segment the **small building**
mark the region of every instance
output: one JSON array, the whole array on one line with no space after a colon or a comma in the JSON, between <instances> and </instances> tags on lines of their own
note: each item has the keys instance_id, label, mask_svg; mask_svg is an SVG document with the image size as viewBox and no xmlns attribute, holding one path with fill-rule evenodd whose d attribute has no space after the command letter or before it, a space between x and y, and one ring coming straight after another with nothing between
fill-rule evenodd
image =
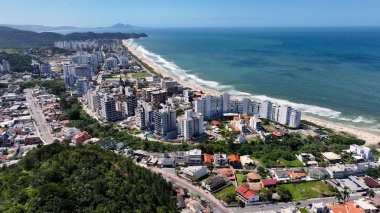
<instances>
[{"instance_id":1,"label":"small building","mask_svg":"<svg viewBox=\"0 0 380 213\"><path fill-rule=\"evenodd\" d=\"M322 155L324 158L325 159L331 164L335 164L340 162L341 161L341 157L337 154L333 152L326 152L322 153Z\"/></svg>"},{"instance_id":2,"label":"small building","mask_svg":"<svg viewBox=\"0 0 380 213\"><path fill-rule=\"evenodd\" d=\"M225 175L218 175L210 179L208 179L202 182L202 186L204 186L207 190L211 192L215 192L221 189L230 184L230 179Z\"/></svg>"},{"instance_id":3,"label":"small building","mask_svg":"<svg viewBox=\"0 0 380 213\"><path fill-rule=\"evenodd\" d=\"M272 179L263 179L262 178L261 183L264 188L269 188L276 187L277 185L277 180L275 179L270 178Z\"/></svg>"},{"instance_id":4,"label":"small building","mask_svg":"<svg viewBox=\"0 0 380 213\"><path fill-rule=\"evenodd\" d=\"M249 164L253 164L254 162L252 158L248 155L242 155L244 156L240 156L240 159L242 166L245 166Z\"/></svg>"},{"instance_id":5,"label":"small building","mask_svg":"<svg viewBox=\"0 0 380 213\"><path fill-rule=\"evenodd\" d=\"M302 172L296 172L288 171L288 173L291 179L294 180L301 180L307 177L307 174Z\"/></svg>"},{"instance_id":6,"label":"small building","mask_svg":"<svg viewBox=\"0 0 380 213\"><path fill-rule=\"evenodd\" d=\"M228 158L228 162L232 167L237 168L241 167L241 163L240 158L238 155L230 155L226 158Z\"/></svg>"},{"instance_id":7,"label":"small building","mask_svg":"<svg viewBox=\"0 0 380 213\"><path fill-rule=\"evenodd\" d=\"M87 140L92 138L92 136L90 135L85 131L80 133L75 135L72 140L74 143L78 143L78 142L82 143Z\"/></svg>"},{"instance_id":8,"label":"small building","mask_svg":"<svg viewBox=\"0 0 380 213\"><path fill-rule=\"evenodd\" d=\"M277 181L282 182L284 182L290 180L290 177L287 170L277 169L273 169L272 172Z\"/></svg>"},{"instance_id":9,"label":"small building","mask_svg":"<svg viewBox=\"0 0 380 213\"><path fill-rule=\"evenodd\" d=\"M262 184L259 182L252 182L254 183L250 183L248 184L250 189L255 192L260 192L262 188Z\"/></svg>"},{"instance_id":10,"label":"small building","mask_svg":"<svg viewBox=\"0 0 380 213\"><path fill-rule=\"evenodd\" d=\"M187 160L188 165L201 165L203 161L202 158L202 151L199 149L193 149L195 150L191 150L185 153L188 155L188 162Z\"/></svg>"},{"instance_id":11,"label":"small building","mask_svg":"<svg viewBox=\"0 0 380 213\"><path fill-rule=\"evenodd\" d=\"M253 191L246 187L242 185L240 185L235 191L237 196L246 204L251 204L259 201L259 195L257 194Z\"/></svg>"},{"instance_id":12,"label":"small building","mask_svg":"<svg viewBox=\"0 0 380 213\"><path fill-rule=\"evenodd\" d=\"M364 213L364 211L358 207L352 202L347 202L343 204L332 204L327 206L327 209L328 207L330 213L351 213L349 212L358 213Z\"/></svg>"},{"instance_id":13,"label":"small building","mask_svg":"<svg viewBox=\"0 0 380 213\"><path fill-rule=\"evenodd\" d=\"M380 186L379 182L372 178L368 176L367 176L363 178L364 183L370 188L379 188Z\"/></svg>"},{"instance_id":14,"label":"small building","mask_svg":"<svg viewBox=\"0 0 380 213\"><path fill-rule=\"evenodd\" d=\"M344 178L350 176L364 176L366 171L368 171L371 167L372 166L368 163L361 163L357 164L346 164L348 165L341 164L337 164L332 166L326 167L326 169L329 174L331 178Z\"/></svg>"},{"instance_id":15,"label":"small building","mask_svg":"<svg viewBox=\"0 0 380 213\"><path fill-rule=\"evenodd\" d=\"M326 204L322 202L318 203L312 203L311 210L314 213L328 213L328 210Z\"/></svg>"},{"instance_id":16,"label":"small building","mask_svg":"<svg viewBox=\"0 0 380 213\"><path fill-rule=\"evenodd\" d=\"M364 145L360 146L356 144L351 144L353 145L350 145L349 151L361 157L366 161L373 161L373 158L372 153L370 148L365 146Z\"/></svg>"},{"instance_id":17,"label":"small building","mask_svg":"<svg viewBox=\"0 0 380 213\"><path fill-rule=\"evenodd\" d=\"M248 173L246 176L248 184L249 183L260 182L261 178L262 177L258 174L253 172Z\"/></svg>"},{"instance_id":18,"label":"small building","mask_svg":"<svg viewBox=\"0 0 380 213\"><path fill-rule=\"evenodd\" d=\"M225 167L228 162L227 155L225 154L214 154L213 159L215 167Z\"/></svg>"},{"instance_id":19,"label":"small building","mask_svg":"<svg viewBox=\"0 0 380 213\"><path fill-rule=\"evenodd\" d=\"M218 169L217 172L219 175L225 175L231 180L236 180L236 177L232 169L230 168L225 168L221 169Z\"/></svg>"},{"instance_id":20,"label":"small building","mask_svg":"<svg viewBox=\"0 0 380 213\"><path fill-rule=\"evenodd\" d=\"M206 175L207 175L208 171L206 166L190 166L183 169L183 173L196 180L197 180L202 177Z\"/></svg>"},{"instance_id":21,"label":"small building","mask_svg":"<svg viewBox=\"0 0 380 213\"><path fill-rule=\"evenodd\" d=\"M209 164L213 163L213 155L205 153L204 155L203 153L203 159L204 157L203 164L207 165L205 164Z\"/></svg>"},{"instance_id":22,"label":"small building","mask_svg":"<svg viewBox=\"0 0 380 213\"><path fill-rule=\"evenodd\" d=\"M361 209L365 211L363 212L370 213L374 213L379 212L379 209L374 205L373 204L371 200L369 199L364 198L360 198L360 199L354 201L354 204Z\"/></svg>"},{"instance_id":23,"label":"small building","mask_svg":"<svg viewBox=\"0 0 380 213\"><path fill-rule=\"evenodd\" d=\"M315 156L311 154L307 153L301 153L298 155L295 156L305 165L303 166L314 166L318 165L318 163L315 159Z\"/></svg>"}]
</instances>

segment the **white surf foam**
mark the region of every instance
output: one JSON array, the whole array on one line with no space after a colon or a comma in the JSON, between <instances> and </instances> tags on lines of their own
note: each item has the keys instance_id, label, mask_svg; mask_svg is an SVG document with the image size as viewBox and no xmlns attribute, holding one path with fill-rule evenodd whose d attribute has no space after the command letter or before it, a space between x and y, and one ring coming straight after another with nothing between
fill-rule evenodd
<instances>
[{"instance_id":1,"label":"white surf foam","mask_svg":"<svg viewBox=\"0 0 380 213\"><path fill-rule=\"evenodd\" d=\"M234 89L233 85L223 85L217 82L213 81L205 80L200 78L194 74L187 73L190 72L185 70L179 67L173 62L168 61L159 55L155 53L151 52L135 42L132 39L128 40L128 45L136 51L142 56L146 59L150 60L153 63L158 67L164 70L170 74L183 80L196 85L200 87L216 90L220 92L228 92L233 96L239 98L250 98L261 101L268 100L278 105L286 105L290 106L295 109L299 110L310 115L314 115L319 117L323 117L333 119L344 122L350 122L358 124L375 124L376 120L364 117L365 116L349 117L344 117L341 112L337 111L327 108L313 105L309 105L300 103L295 103L288 100L274 98L263 95L255 95L250 93L238 91Z\"/></svg>"}]
</instances>

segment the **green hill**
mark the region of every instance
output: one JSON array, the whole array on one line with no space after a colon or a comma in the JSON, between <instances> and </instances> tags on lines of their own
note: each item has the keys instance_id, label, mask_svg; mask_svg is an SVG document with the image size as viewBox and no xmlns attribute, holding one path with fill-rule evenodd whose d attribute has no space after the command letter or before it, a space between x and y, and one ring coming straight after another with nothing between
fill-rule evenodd
<instances>
[{"instance_id":1,"label":"green hill","mask_svg":"<svg viewBox=\"0 0 380 213\"><path fill-rule=\"evenodd\" d=\"M9 27L0 26L0 48L23 48L46 47L52 47L55 41L64 40L75 40L98 39L124 39L135 38L146 37L147 35L143 33L95 33L91 32L81 33L73 33L65 35L56 33L49 32L45 32L39 33L30 31L14 29Z\"/></svg>"},{"instance_id":2,"label":"green hill","mask_svg":"<svg viewBox=\"0 0 380 213\"><path fill-rule=\"evenodd\" d=\"M94 145L88 145L81 147L76 147L55 143L34 150L28 153L26 157L16 164L4 169L0 173L0 212L177 212L177 206L172 185L165 181L162 177L136 165L130 160L119 156L110 151L106 151Z\"/></svg>"}]
</instances>

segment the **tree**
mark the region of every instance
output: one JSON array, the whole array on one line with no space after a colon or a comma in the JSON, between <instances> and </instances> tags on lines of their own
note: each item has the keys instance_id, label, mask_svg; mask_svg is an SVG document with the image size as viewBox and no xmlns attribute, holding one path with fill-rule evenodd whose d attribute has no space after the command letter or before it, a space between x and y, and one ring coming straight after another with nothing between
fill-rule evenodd
<instances>
[{"instance_id":1,"label":"tree","mask_svg":"<svg viewBox=\"0 0 380 213\"><path fill-rule=\"evenodd\" d=\"M292 200L292 196L290 192L287 188L283 187L278 187L277 190L277 192L279 196L281 201L290 201Z\"/></svg>"},{"instance_id":2,"label":"tree","mask_svg":"<svg viewBox=\"0 0 380 213\"><path fill-rule=\"evenodd\" d=\"M343 196L341 192L338 191L335 195L335 197L338 201L339 203L343 200Z\"/></svg>"},{"instance_id":3,"label":"tree","mask_svg":"<svg viewBox=\"0 0 380 213\"><path fill-rule=\"evenodd\" d=\"M344 191L342 193L344 202L345 201L347 201L349 199L350 195L350 193L348 187L344 187Z\"/></svg>"},{"instance_id":4,"label":"tree","mask_svg":"<svg viewBox=\"0 0 380 213\"><path fill-rule=\"evenodd\" d=\"M374 198L376 194L374 190L372 189L368 189L366 192L367 196L371 198Z\"/></svg>"},{"instance_id":5,"label":"tree","mask_svg":"<svg viewBox=\"0 0 380 213\"><path fill-rule=\"evenodd\" d=\"M270 201L272 198L273 193L272 190L264 188L260 191L259 195L260 199L264 201Z\"/></svg>"},{"instance_id":6,"label":"tree","mask_svg":"<svg viewBox=\"0 0 380 213\"><path fill-rule=\"evenodd\" d=\"M209 163L208 162L207 167L210 171L213 171L214 167L215 166L211 163Z\"/></svg>"}]
</instances>

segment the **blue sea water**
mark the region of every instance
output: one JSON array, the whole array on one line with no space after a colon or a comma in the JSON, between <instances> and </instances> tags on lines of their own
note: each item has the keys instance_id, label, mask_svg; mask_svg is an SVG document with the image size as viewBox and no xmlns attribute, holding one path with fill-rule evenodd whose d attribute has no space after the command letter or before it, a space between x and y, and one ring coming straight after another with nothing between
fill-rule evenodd
<instances>
[{"instance_id":1,"label":"blue sea water","mask_svg":"<svg viewBox=\"0 0 380 213\"><path fill-rule=\"evenodd\" d=\"M301 110L306 114L321 118L368 129L380 129L380 28L188 28L178 29L137 29L147 33L149 37L131 41L132 46L144 56L159 66L184 79L208 88L229 92L237 96L248 96L258 99L270 99L277 103L290 105Z\"/></svg>"}]
</instances>

